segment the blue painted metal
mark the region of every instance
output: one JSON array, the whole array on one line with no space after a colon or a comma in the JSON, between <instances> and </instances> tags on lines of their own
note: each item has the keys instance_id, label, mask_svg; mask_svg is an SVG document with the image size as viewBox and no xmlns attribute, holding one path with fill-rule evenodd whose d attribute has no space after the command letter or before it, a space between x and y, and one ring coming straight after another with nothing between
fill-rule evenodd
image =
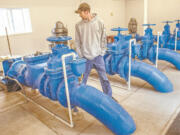
<instances>
[{"instance_id":1,"label":"blue painted metal","mask_svg":"<svg viewBox=\"0 0 180 135\"><path fill-rule=\"evenodd\" d=\"M153 31L151 27L149 26L154 26L154 24L147 24L144 26L148 26L147 30L146 28L145 30L145 34L142 38L142 42L141 44L137 44L132 46L132 55L133 57L137 56L140 60L147 59L154 63L156 62L156 53L157 47L158 46L154 45L155 37L153 34ZM160 60L164 60L172 64L179 70L180 70L180 64L179 66L180 60L180 54L172 50L170 50L166 48L162 49L163 48L159 48L159 52L158 59ZM169 46L166 41L168 41L170 36L170 27L169 25L170 21L166 21L166 24L164 28L167 30L163 32L163 36L160 37L160 43L159 47L161 47L163 42L163 46Z\"/></svg>"},{"instance_id":2,"label":"blue painted metal","mask_svg":"<svg viewBox=\"0 0 180 135\"><path fill-rule=\"evenodd\" d=\"M173 91L173 87L171 82L169 80L161 71L157 70L158 69L145 63L140 61L133 61L132 64L132 68L131 72L132 76L138 77L144 80L150 84L157 90L161 92L165 93Z\"/></svg>"},{"instance_id":3,"label":"blue painted metal","mask_svg":"<svg viewBox=\"0 0 180 135\"><path fill-rule=\"evenodd\" d=\"M53 36L52 37L48 37L47 40L51 42L58 42L70 40L73 39L69 36L63 36L59 37Z\"/></svg>"},{"instance_id":4,"label":"blue painted metal","mask_svg":"<svg viewBox=\"0 0 180 135\"><path fill-rule=\"evenodd\" d=\"M164 48L160 48L162 49L159 49L159 54L157 55L159 55L158 59L160 60L164 60L169 62L173 64L174 66L175 64L175 66L179 71L180 69L180 54L179 54L176 52L175 51Z\"/></svg>"},{"instance_id":5,"label":"blue painted metal","mask_svg":"<svg viewBox=\"0 0 180 135\"><path fill-rule=\"evenodd\" d=\"M134 132L135 128L134 124L131 117L128 114L122 107L120 107L118 103L113 101L109 96L105 95L101 92L89 86L85 86L85 85L78 89L79 91L80 92L73 91L76 92L73 96L74 96L74 99L77 106L79 106L94 116L106 125L108 125L107 127L117 135L129 135Z\"/></svg>"},{"instance_id":6,"label":"blue painted metal","mask_svg":"<svg viewBox=\"0 0 180 135\"><path fill-rule=\"evenodd\" d=\"M137 42L142 40L143 36L140 36L140 35L136 33L135 37L133 38L135 38Z\"/></svg>"},{"instance_id":7,"label":"blue painted metal","mask_svg":"<svg viewBox=\"0 0 180 135\"><path fill-rule=\"evenodd\" d=\"M167 46L166 42L167 44L171 35L170 31L170 27L169 23L173 23L170 21L165 21L162 23L166 23L164 27L164 30L161 36L160 37L160 46L158 47L168 48L165 46ZM162 45L163 45L163 46L162 47Z\"/></svg>"},{"instance_id":8,"label":"blue painted metal","mask_svg":"<svg viewBox=\"0 0 180 135\"><path fill-rule=\"evenodd\" d=\"M180 20L174 20L178 23L176 23L176 28L180 28Z\"/></svg>"},{"instance_id":9,"label":"blue painted metal","mask_svg":"<svg viewBox=\"0 0 180 135\"><path fill-rule=\"evenodd\" d=\"M69 49L68 46L62 44L58 44L52 49L52 53L48 53L37 56L25 56L23 61L20 57L20 59L15 59L7 60L3 61L3 65L5 73L8 76L18 80L21 83L34 89L39 89L40 93L45 96L52 100L58 101L65 107L67 107L67 103L66 96L64 79L62 65L62 55L74 52L74 50ZM86 111L91 114L99 120L108 128L115 134L120 135L130 135L135 131L136 127L134 122L130 115L117 103L110 97L101 92L95 88L83 84L79 84L78 78L81 74L85 72L85 66L86 60L78 57L74 61L72 57L68 57L65 61L66 63L66 67L68 79L68 84L70 96L71 105L72 107L76 106L80 107ZM53 42L64 41L70 39L66 37L61 38L51 37L46 40Z\"/></svg>"},{"instance_id":10,"label":"blue painted metal","mask_svg":"<svg viewBox=\"0 0 180 135\"><path fill-rule=\"evenodd\" d=\"M128 72L129 68L128 64L129 57L128 59L129 51L128 53L129 47L129 41L124 38L124 36L123 36L118 38L122 40L120 40L113 43L107 45L108 49L106 54L104 57L106 69L107 73L111 75L118 74L123 78L128 81ZM138 62L135 60L133 60L132 63L131 75L142 79L146 81L154 87L157 91L164 92L170 92L174 89L173 88L172 84L164 74L157 69L150 65L146 64L142 62ZM133 44L132 47L133 52L132 56L134 57L136 56L141 59L147 58L151 57L153 59L155 55L154 51L153 50L150 54L149 51L152 46L153 41L150 39L153 39L153 35L152 37L148 32L152 32L149 28L146 32L146 34L143 38L142 43L143 41L143 45L137 44ZM146 52L146 54L145 54L141 52Z\"/></svg>"},{"instance_id":11,"label":"blue painted metal","mask_svg":"<svg viewBox=\"0 0 180 135\"><path fill-rule=\"evenodd\" d=\"M141 26L146 26L150 27L151 26L155 26L157 24L144 24Z\"/></svg>"},{"instance_id":12,"label":"blue painted metal","mask_svg":"<svg viewBox=\"0 0 180 135\"><path fill-rule=\"evenodd\" d=\"M9 68L12 64L13 63L16 61L21 60L21 58L18 58L14 59L10 59L2 62L4 66L3 65L3 70L6 77L7 74L7 70L8 72Z\"/></svg>"},{"instance_id":13,"label":"blue painted metal","mask_svg":"<svg viewBox=\"0 0 180 135\"><path fill-rule=\"evenodd\" d=\"M111 31L117 31L118 32L117 36L114 37L116 43L118 40L125 40L123 39L128 40L131 38L131 35L123 35L122 36L121 31L128 31L128 28L123 28L117 27L119 28L112 28Z\"/></svg>"},{"instance_id":14,"label":"blue painted metal","mask_svg":"<svg viewBox=\"0 0 180 135\"><path fill-rule=\"evenodd\" d=\"M161 45L160 47L166 48L174 50L175 48L175 43L176 29L175 29L173 34L170 33L170 27L169 22L165 24L164 29L164 30L160 39L160 43ZM180 50L180 20L174 20L178 23L176 23L176 28L178 29L177 34L177 45L176 49L179 50Z\"/></svg>"}]
</instances>

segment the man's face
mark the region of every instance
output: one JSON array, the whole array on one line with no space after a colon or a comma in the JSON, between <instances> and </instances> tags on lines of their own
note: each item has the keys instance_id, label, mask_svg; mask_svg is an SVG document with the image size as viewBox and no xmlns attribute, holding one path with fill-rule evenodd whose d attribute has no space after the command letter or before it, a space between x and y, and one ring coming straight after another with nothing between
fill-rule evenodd
<instances>
[{"instance_id":1,"label":"man's face","mask_svg":"<svg viewBox=\"0 0 180 135\"><path fill-rule=\"evenodd\" d=\"M84 20L88 19L88 11L81 11L79 14L80 17Z\"/></svg>"}]
</instances>

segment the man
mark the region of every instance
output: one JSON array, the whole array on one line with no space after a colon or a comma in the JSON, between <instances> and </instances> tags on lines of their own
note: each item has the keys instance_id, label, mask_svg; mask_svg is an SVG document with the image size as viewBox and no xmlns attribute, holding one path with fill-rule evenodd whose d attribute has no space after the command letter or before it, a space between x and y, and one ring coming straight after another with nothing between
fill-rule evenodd
<instances>
[{"instance_id":1,"label":"man","mask_svg":"<svg viewBox=\"0 0 180 135\"><path fill-rule=\"evenodd\" d=\"M87 59L86 68L82 82L85 84L86 84L89 74L92 68L95 68L98 73L103 91L106 94L111 97L112 97L112 90L106 74L104 61L103 56L105 54L106 48L106 37L105 28L103 22L95 15L97 14L91 14L90 11L90 7L87 3L83 3L81 4L80 4L78 9L74 12L78 14L79 14L82 19L81 21L76 24L75 29L75 40L76 50L79 56Z\"/></svg>"}]
</instances>

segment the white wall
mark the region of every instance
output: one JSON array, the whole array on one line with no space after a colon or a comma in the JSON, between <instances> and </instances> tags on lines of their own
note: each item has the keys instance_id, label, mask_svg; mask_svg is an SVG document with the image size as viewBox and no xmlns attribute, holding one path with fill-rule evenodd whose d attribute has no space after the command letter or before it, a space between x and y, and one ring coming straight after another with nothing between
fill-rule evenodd
<instances>
[{"instance_id":1,"label":"white wall","mask_svg":"<svg viewBox=\"0 0 180 135\"><path fill-rule=\"evenodd\" d=\"M161 32L163 31L163 26L165 25L160 22L168 20L172 21L178 19L180 19L180 0L148 0L148 23L153 23L157 24L156 26L152 27L154 31L154 34L157 34L158 31ZM144 17L144 0L126 0L126 27L128 23L130 18L133 17L137 19L139 25L138 26L138 33L143 34L143 29L142 25L144 21L143 19ZM171 24L171 30L173 31L175 27L175 23Z\"/></svg>"},{"instance_id":2,"label":"white wall","mask_svg":"<svg viewBox=\"0 0 180 135\"><path fill-rule=\"evenodd\" d=\"M142 24L143 24L144 6L144 0L0 0L0 8L6 8L10 7L15 8L30 8L32 23L33 32L32 33L17 35L9 36L13 54L27 55L36 51L48 51L48 43L46 40L47 37L51 35L51 30L54 26L55 22L60 20L66 25L69 31L69 35L74 38L74 26L76 22L80 20L79 16L76 14L74 14L74 10L77 9L78 5L82 2L88 2L92 8L92 12L97 12L99 16L103 19L107 29L107 34L116 34L112 32L111 33L110 28L119 26L122 27L127 27L130 18L133 17L137 18L138 24L138 31L141 35L143 33L143 29ZM166 20L171 20L180 19L180 13L179 15L180 9L180 0L148 0L148 22L158 24L154 27L155 31L154 32L163 30L163 24L160 22ZM6 37L0 37L0 55L8 55L8 50ZM171 25L175 27L175 24Z\"/></svg>"},{"instance_id":3,"label":"white wall","mask_svg":"<svg viewBox=\"0 0 180 135\"><path fill-rule=\"evenodd\" d=\"M111 32L110 29L114 27L124 27L125 25L125 1L127 0L83 0L86 1L91 4L93 8L92 10L97 13L98 13L99 16L103 19L107 29L107 34L110 34L115 32Z\"/></svg>"},{"instance_id":4,"label":"white wall","mask_svg":"<svg viewBox=\"0 0 180 135\"><path fill-rule=\"evenodd\" d=\"M157 24L154 28L154 32L156 35L157 31L161 31L160 32L163 30L163 26L163 25L165 25L160 22L168 20L173 21L177 19L180 19L180 0L148 0L148 18L149 22ZM175 23L171 24L171 30L174 30L175 26Z\"/></svg>"},{"instance_id":5,"label":"white wall","mask_svg":"<svg viewBox=\"0 0 180 135\"><path fill-rule=\"evenodd\" d=\"M143 29L142 25L144 22L144 0L126 0L126 6L125 13L126 27L128 27L128 25L130 18L136 18L138 25L138 33L143 34Z\"/></svg>"},{"instance_id":6,"label":"white wall","mask_svg":"<svg viewBox=\"0 0 180 135\"><path fill-rule=\"evenodd\" d=\"M9 36L13 55L25 55L33 53L36 51L48 51L48 42L46 41L46 37L51 36L51 30L54 26L56 21L62 21L67 27L69 31L69 36L72 36L73 40L74 38L74 26L76 22L80 20L80 17L76 14L73 12L75 11L82 0L22 0L7 0L3 1L0 1L0 8L30 8L31 19L32 23L32 28L33 32L32 33L16 35L11 35L10 38ZM97 12L101 19L103 19L107 29L107 34L111 34L113 32L110 32L110 28L120 26L124 27L125 25L125 0L83 0L89 3L92 7L92 12ZM7 44L6 37L0 37L0 56L9 54Z\"/></svg>"}]
</instances>

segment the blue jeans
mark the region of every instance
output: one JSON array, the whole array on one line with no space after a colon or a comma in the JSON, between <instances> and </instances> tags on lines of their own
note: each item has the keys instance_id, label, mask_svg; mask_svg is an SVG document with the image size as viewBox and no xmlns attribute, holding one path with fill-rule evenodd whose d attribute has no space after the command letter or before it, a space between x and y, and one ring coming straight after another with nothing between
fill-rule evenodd
<instances>
[{"instance_id":1,"label":"blue jeans","mask_svg":"<svg viewBox=\"0 0 180 135\"><path fill-rule=\"evenodd\" d=\"M112 97L112 90L108 79L106 74L105 65L104 61L103 56L98 56L96 57L92 60L87 60L86 67L86 68L82 82L82 83L86 84L87 82L88 77L90 72L92 68L95 68L98 73L100 80L102 88L104 93L111 97Z\"/></svg>"}]
</instances>

